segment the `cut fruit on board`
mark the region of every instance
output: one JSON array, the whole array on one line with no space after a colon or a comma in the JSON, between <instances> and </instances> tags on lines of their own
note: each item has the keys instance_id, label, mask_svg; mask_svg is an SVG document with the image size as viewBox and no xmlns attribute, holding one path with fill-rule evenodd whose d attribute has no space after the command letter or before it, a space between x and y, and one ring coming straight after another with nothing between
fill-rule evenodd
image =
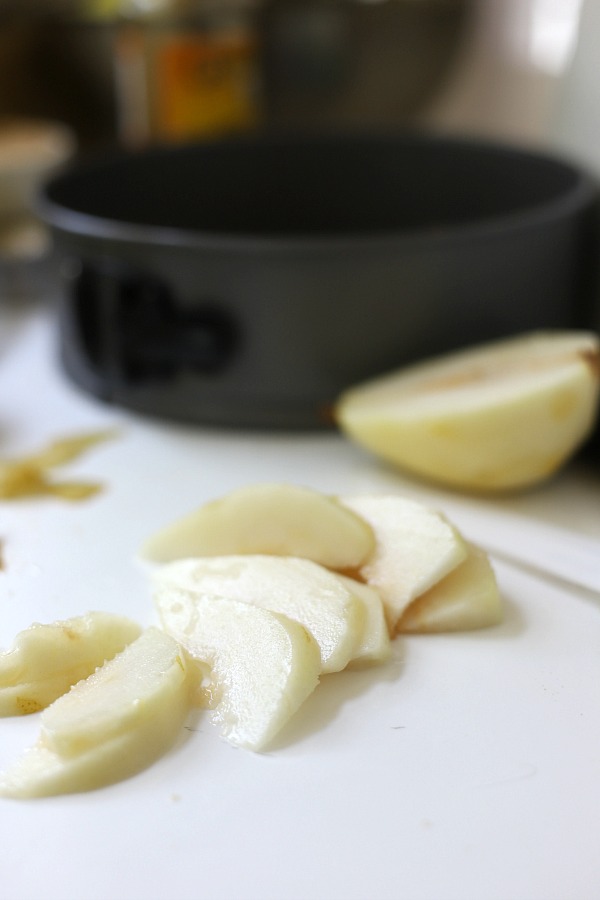
<instances>
[{"instance_id":1,"label":"cut fruit on board","mask_svg":"<svg viewBox=\"0 0 600 900\"><path fill-rule=\"evenodd\" d=\"M358 566L374 548L374 536L366 523L331 497L305 487L278 483L250 485L240 488L205 504L195 511L160 530L147 541L141 551L142 557L156 564L193 557L245 554L259 554L308 558L329 568L339 569Z\"/></svg>"},{"instance_id":2,"label":"cut fruit on board","mask_svg":"<svg viewBox=\"0 0 600 900\"><path fill-rule=\"evenodd\" d=\"M252 604L286 616L300 623L312 634L320 648L323 674L343 670L363 649L363 639L370 620L361 593L361 585L339 576L312 561L297 558L256 555L235 555L181 560L166 565L158 570L154 578L154 599L162 622L167 631L174 627L178 632L187 633L197 620L200 598L223 598ZM383 620L383 608L380 600L380 619ZM172 588L178 589L174 600L171 593Z\"/></svg>"},{"instance_id":3,"label":"cut fruit on board","mask_svg":"<svg viewBox=\"0 0 600 900\"><path fill-rule=\"evenodd\" d=\"M163 626L206 671L204 680L206 694L213 709L213 722L220 726L222 736L233 745L256 751L263 749L283 727L319 684L321 658L318 645L306 628L286 616L249 604L226 598L203 596L193 598L194 614L192 621L179 621L176 615L166 617ZM169 595L171 604L179 602L184 606L191 596L188 592L170 586Z\"/></svg>"},{"instance_id":4,"label":"cut fruit on board","mask_svg":"<svg viewBox=\"0 0 600 900\"><path fill-rule=\"evenodd\" d=\"M600 339L592 332L560 331L531 333L461 351L400 370L351 388L340 397L335 409L336 422L349 437L378 456L418 476L457 488L485 491L511 490L530 486L549 478L570 458L591 433L597 419L600 390Z\"/></svg>"},{"instance_id":5,"label":"cut fruit on board","mask_svg":"<svg viewBox=\"0 0 600 900\"><path fill-rule=\"evenodd\" d=\"M19 798L49 796L99 788L135 774L156 760L172 746L180 732L191 706L192 697L199 675L195 666L188 665L180 644L153 626L145 631L123 651L50 705L42 714L39 740L13 766L0 776L0 796Z\"/></svg>"},{"instance_id":6,"label":"cut fruit on board","mask_svg":"<svg viewBox=\"0 0 600 900\"><path fill-rule=\"evenodd\" d=\"M450 573L467 558L468 548L460 533L442 514L415 501L395 495L359 495L340 498L342 502L370 523L376 537L375 551L358 571L359 576L380 594L390 630L394 633L398 620L406 608L418 597Z\"/></svg>"}]
</instances>

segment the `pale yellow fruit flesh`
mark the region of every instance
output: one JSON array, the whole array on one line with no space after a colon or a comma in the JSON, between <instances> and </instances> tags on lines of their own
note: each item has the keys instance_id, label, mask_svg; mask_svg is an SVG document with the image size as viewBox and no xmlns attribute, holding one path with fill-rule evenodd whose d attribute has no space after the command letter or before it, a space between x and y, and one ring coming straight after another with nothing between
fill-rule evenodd
<instances>
[{"instance_id":1,"label":"pale yellow fruit flesh","mask_svg":"<svg viewBox=\"0 0 600 900\"><path fill-rule=\"evenodd\" d=\"M306 627L319 644L323 673L343 670L352 658L365 630L366 611L364 602L356 596L353 583L344 583L334 574L312 561L290 557L273 557L258 555L201 558L177 561L164 566L154 575L155 603L163 624L168 625L169 616L176 615L180 627L186 625L181 616L193 618L195 614L192 597L222 597L259 606L285 615ZM180 599L171 603L169 591L170 586L190 593L190 602L182 608Z\"/></svg>"},{"instance_id":2,"label":"pale yellow fruit flesh","mask_svg":"<svg viewBox=\"0 0 600 900\"><path fill-rule=\"evenodd\" d=\"M389 628L393 632L402 613L413 600L443 578L467 558L467 546L457 529L440 513L412 500L394 495L361 495L341 497L342 502L370 523L376 537L376 546L371 556L359 570L359 575L366 583L377 591L382 599Z\"/></svg>"},{"instance_id":3,"label":"pale yellow fruit flesh","mask_svg":"<svg viewBox=\"0 0 600 900\"><path fill-rule=\"evenodd\" d=\"M362 603L364 607L365 618L364 627L355 647L353 655L348 664L348 668L353 669L382 664L389 660L391 653L391 641L383 604L379 593L367 585L341 575L338 576Z\"/></svg>"},{"instance_id":4,"label":"pale yellow fruit flesh","mask_svg":"<svg viewBox=\"0 0 600 900\"><path fill-rule=\"evenodd\" d=\"M63 755L76 755L96 744L133 728L141 721L153 718L161 707L185 682L186 666L183 652L175 640L156 628L149 628L124 652L102 667L45 710L41 718L45 743Z\"/></svg>"},{"instance_id":5,"label":"pale yellow fruit flesh","mask_svg":"<svg viewBox=\"0 0 600 900\"><path fill-rule=\"evenodd\" d=\"M0 655L0 716L20 715L39 711L68 691L72 685L92 674L96 668L119 653L140 635L141 629L139 625L125 617L104 612L94 611L81 616L49 624L34 624L17 635L11 649Z\"/></svg>"},{"instance_id":6,"label":"pale yellow fruit flesh","mask_svg":"<svg viewBox=\"0 0 600 900\"><path fill-rule=\"evenodd\" d=\"M141 550L142 556L152 561L162 563L190 557L244 554L259 554L304 557L331 568L356 567L368 556L375 542L369 526L331 498L310 489L286 484L260 484L241 488L206 504L193 513L167 527L149 539Z\"/></svg>"},{"instance_id":7,"label":"pale yellow fruit flesh","mask_svg":"<svg viewBox=\"0 0 600 900\"><path fill-rule=\"evenodd\" d=\"M192 693L199 675L193 666L188 665L178 643L157 628L150 628L120 654L53 704L42 714L40 738L9 770L0 776L0 796L17 798L36 797L90 790L118 781L140 771L168 750L179 734L190 708Z\"/></svg>"},{"instance_id":8,"label":"pale yellow fruit flesh","mask_svg":"<svg viewBox=\"0 0 600 900\"><path fill-rule=\"evenodd\" d=\"M485 552L469 543L467 559L431 588L411 603L400 618L396 628L399 633L427 633L463 631L485 628L499 624L503 617L503 607L494 571Z\"/></svg>"},{"instance_id":9,"label":"pale yellow fruit flesh","mask_svg":"<svg viewBox=\"0 0 600 900\"><path fill-rule=\"evenodd\" d=\"M225 739L234 745L255 751L261 750L275 737L317 686L321 667L319 645L304 627L285 616L253 605L224 598L190 597L189 592L170 588L171 601L179 599L183 606L193 598L194 615L191 621L185 616L185 627L180 629L174 617L165 623L165 629L184 646L193 658L206 667L208 684L206 689L214 709L213 718Z\"/></svg>"},{"instance_id":10,"label":"pale yellow fruit flesh","mask_svg":"<svg viewBox=\"0 0 600 900\"><path fill-rule=\"evenodd\" d=\"M347 435L379 456L418 475L457 487L479 490L503 490L529 486L551 476L574 452L590 433L597 418L600 387L600 340L589 332L558 332L527 335L483 346L420 364L348 390L340 399L336 408L336 420Z\"/></svg>"}]
</instances>

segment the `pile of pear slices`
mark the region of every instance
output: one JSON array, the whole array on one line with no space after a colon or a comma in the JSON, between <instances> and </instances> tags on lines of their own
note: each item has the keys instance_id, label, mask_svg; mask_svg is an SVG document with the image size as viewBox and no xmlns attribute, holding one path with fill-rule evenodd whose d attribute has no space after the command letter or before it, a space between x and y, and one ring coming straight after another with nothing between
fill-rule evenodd
<instances>
[{"instance_id":1,"label":"pile of pear slices","mask_svg":"<svg viewBox=\"0 0 600 900\"><path fill-rule=\"evenodd\" d=\"M50 625L34 625L18 635L12 649L0 655L0 715L14 715L42 711L39 741L0 777L0 795L22 798L89 790L120 780L146 767L175 743L193 706L207 706L226 741L257 752L267 746L316 688L321 677L348 668L383 665L391 655L391 641L397 633L465 630L495 625L502 619L502 605L494 573L485 553L467 542L443 514L397 495L332 497L304 488L279 483L244 487L206 505L152 537L141 551L151 565L152 595L161 626L143 629L124 617L98 612Z\"/></svg>"}]
</instances>

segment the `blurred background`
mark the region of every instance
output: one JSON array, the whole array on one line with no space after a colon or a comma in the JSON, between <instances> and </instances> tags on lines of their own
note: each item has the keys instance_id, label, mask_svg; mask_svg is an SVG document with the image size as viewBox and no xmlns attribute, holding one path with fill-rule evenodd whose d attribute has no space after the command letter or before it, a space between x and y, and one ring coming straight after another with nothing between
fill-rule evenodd
<instances>
[{"instance_id":1,"label":"blurred background","mask_svg":"<svg viewBox=\"0 0 600 900\"><path fill-rule=\"evenodd\" d=\"M83 152L113 143L138 144L153 140L178 140L236 130L270 127L379 127L417 125L530 143L561 142L566 107L573 107L573 63L586 36L581 21L586 15L599 33L599 0L184 0L0 0L0 117L40 117L58 120L71 127ZM584 86L587 103L596 92L595 64L591 83Z\"/></svg>"},{"instance_id":2,"label":"blurred background","mask_svg":"<svg viewBox=\"0 0 600 900\"><path fill-rule=\"evenodd\" d=\"M60 274L52 265L50 232L36 217L33 199L41 182L72 156L99 153L113 147L136 149L157 143L178 143L267 130L380 132L414 128L487 139L557 152L600 176L600 80L596 56L600 24L600 0L0 0L0 296L48 295L48 276ZM565 288L560 307L570 322L585 290L586 311L592 291L597 321L596 267L594 214L577 233L577 257L586 263L567 262L565 284L573 285L574 300ZM67 299L74 310L93 308L87 294L103 298L108 278L98 269L92 286L74 274ZM452 320L461 340L476 340L475 316L461 290L458 302L466 304L469 331L453 311ZM517 314L510 290L497 301L503 316ZM204 340L216 340L214 319L197 330ZM481 321L496 323L477 289L475 300L486 312ZM545 316L549 301L537 279L537 297ZM129 298L133 288L115 278L113 288ZM146 298L144 277L137 280L139 297ZM446 342L452 329L442 327L438 336ZM455 301L443 282L446 305ZM435 335L427 319L427 341ZM222 284L211 292L230 294ZM493 292L505 290L493 278Z\"/></svg>"},{"instance_id":3,"label":"blurred background","mask_svg":"<svg viewBox=\"0 0 600 900\"><path fill-rule=\"evenodd\" d=\"M112 147L139 148L155 142L179 142L266 129L372 129L423 128L556 150L600 174L600 83L596 61L597 37L600 33L600 0L0 0L0 263L0 276L7 271L5 261L44 258L49 237L29 211L37 185L63 161Z\"/></svg>"}]
</instances>

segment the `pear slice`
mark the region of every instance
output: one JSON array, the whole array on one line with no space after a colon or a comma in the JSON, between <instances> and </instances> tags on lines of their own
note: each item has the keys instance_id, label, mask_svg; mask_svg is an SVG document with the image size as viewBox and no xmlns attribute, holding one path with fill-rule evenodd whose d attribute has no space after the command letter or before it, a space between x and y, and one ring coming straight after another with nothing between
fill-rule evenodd
<instances>
[{"instance_id":1,"label":"pear slice","mask_svg":"<svg viewBox=\"0 0 600 900\"><path fill-rule=\"evenodd\" d=\"M338 576L312 561L298 558L255 555L234 555L180 560L164 566L154 574L155 602L164 626L169 630L172 617L176 617L179 628L185 629L187 621L194 617L194 599L205 596L222 597L248 603L283 614L301 624L310 631L319 646L323 673L339 671L347 666L363 637L366 621L365 602L358 597L353 582L342 582ZM189 592L190 598L182 609L180 600L173 601L169 592L171 586Z\"/></svg>"},{"instance_id":2,"label":"pear slice","mask_svg":"<svg viewBox=\"0 0 600 900\"><path fill-rule=\"evenodd\" d=\"M390 636L382 600L378 592L367 585L342 575L336 576L346 585L349 591L363 604L365 620L362 635L355 648L353 655L348 664L348 668L353 669L382 664L389 660L391 653L391 647Z\"/></svg>"},{"instance_id":3,"label":"pear slice","mask_svg":"<svg viewBox=\"0 0 600 900\"><path fill-rule=\"evenodd\" d=\"M94 611L81 616L49 624L34 624L17 635L12 648L0 655L0 716L19 715L40 711L65 693L77 682L88 677L99 666L119 653L140 635L141 629L139 625L125 617L104 612Z\"/></svg>"},{"instance_id":4,"label":"pear slice","mask_svg":"<svg viewBox=\"0 0 600 900\"><path fill-rule=\"evenodd\" d=\"M410 499L393 495L362 495L342 498L342 502L370 524L376 536L376 547L372 555L359 570L360 577L370 586L377 590L383 602L390 632L394 633L399 618L410 603L444 577L467 558L467 546L457 529L440 513Z\"/></svg>"},{"instance_id":5,"label":"pear slice","mask_svg":"<svg viewBox=\"0 0 600 900\"><path fill-rule=\"evenodd\" d=\"M374 545L374 537L368 525L332 498L310 489L286 484L260 484L243 487L206 504L195 512L169 526L149 539L142 549L142 555L152 561L162 563L189 557L246 554L261 554L307 558L331 568L341 569L358 566L370 553Z\"/></svg>"},{"instance_id":6,"label":"pear slice","mask_svg":"<svg viewBox=\"0 0 600 900\"><path fill-rule=\"evenodd\" d=\"M180 732L191 704L192 690L196 685L199 673L194 665L188 665L177 642L157 628L149 628L120 654L100 668L86 680L80 682L42 713L40 739L0 779L0 795L17 798L36 797L90 790L118 781L140 771L168 750Z\"/></svg>"},{"instance_id":7,"label":"pear slice","mask_svg":"<svg viewBox=\"0 0 600 900\"><path fill-rule=\"evenodd\" d=\"M591 332L536 332L462 351L398 371L348 390L339 400L334 413L340 427L348 436L379 456L418 475L455 487L477 490L504 490L529 486L548 478L570 457L591 432L597 417L600 386L600 338Z\"/></svg>"},{"instance_id":8,"label":"pear slice","mask_svg":"<svg viewBox=\"0 0 600 900\"><path fill-rule=\"evenodd\" d=\"M503 608L494 571L485 552L472 544L468 544L468 556L463 562L430 589L415 599L403 613L397 625L397 632L428 633L472 630L498 625L503 619Z\"/></svg>"},{"instance_id":9,"label":"pear slice","mask_svg":"<svg viewBox=\"0 0 600 900\"><path fill-rule=\"evenodd\" d=\"M319 646L306 628L286 616L246 603L226 598L195 594L169 586L170 612L166 617L165 629L184 646L193 658L208 669L206 692L214 709L213 721L220 726L223 737L233 745L256 751L262 750L278 733L317 686L321 667ZM177 619L177 603L181 606L181 619Z\"/></svg>"}]
</instances>

